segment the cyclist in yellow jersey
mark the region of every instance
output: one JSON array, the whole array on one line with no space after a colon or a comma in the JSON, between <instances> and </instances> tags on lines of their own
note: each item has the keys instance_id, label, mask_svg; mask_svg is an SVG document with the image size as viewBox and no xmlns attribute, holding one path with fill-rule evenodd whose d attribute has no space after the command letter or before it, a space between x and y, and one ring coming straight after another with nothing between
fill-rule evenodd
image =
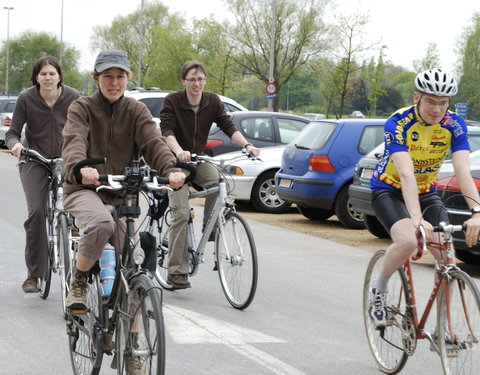
<instances>
[{"instance_id":1,"label":"cyclist in yellow jersey","mask_svg":"<svg viewBox=\"0 0 480 375\"><path fill-rule=\"evenodd\" d=\"M420 225L424 227L428 240L435 240L432 225L436 225L441 221L448 221L448 215L439 196L436 192L436 180L441 164L451 149L454 170L462 192L472 213L472 217L466 221L467 227L465 235L467 246L477 245L480 229L480 197L470 173L469 148L466 123L463 118L448 110L451 98L458 90L456 81L450 74L439 69L432 69L418 74L415 79L414 105L397 111L386 121L384 138L385 146L384 155L377 165L371 180L372 196L372 204L378 219L390 234L393 243L388 247L380 276L375 282L372 291L370 315L377 326L383 326L389 321L384 306L388 282L393 273L400 268L413 253L417 246L417 232ZM434 256L439 256L433 251Z\"/></svg>"}]
</instances>

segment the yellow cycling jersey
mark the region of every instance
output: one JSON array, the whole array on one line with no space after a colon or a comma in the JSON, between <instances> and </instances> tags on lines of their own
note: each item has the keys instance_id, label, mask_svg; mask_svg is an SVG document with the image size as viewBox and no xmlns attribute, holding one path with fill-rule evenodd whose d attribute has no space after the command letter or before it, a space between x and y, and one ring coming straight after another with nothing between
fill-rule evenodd
<instances>
[{"instance_id":1,"label":"yellow cycling jersey","mask_svg":"<svg viewBox=\"0 0 480 375\"><path fill-rule=\"evenodd\" d=\"M450 150L454 152L460 150L469 150L467 131L465 120L455 113L448 111L440 123L431 125L426 124L419 116L415 105L410 107L403 108L394 113L386 122L384 135L385 149L382 159L376 165L370 184L372 191L387 188L397 190L401 189L400 177L391 157L396 152L408 152L412 160L419 194L427 193L436 190L437 177L441 164Z\"/></svg>"}]
</instances>

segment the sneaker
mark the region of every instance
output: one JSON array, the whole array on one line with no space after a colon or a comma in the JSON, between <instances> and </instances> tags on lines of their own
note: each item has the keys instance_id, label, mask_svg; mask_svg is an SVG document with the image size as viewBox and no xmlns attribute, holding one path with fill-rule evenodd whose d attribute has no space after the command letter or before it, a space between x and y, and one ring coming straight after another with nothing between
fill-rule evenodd
<instances>
[{"instance_id":1,"label":"sneaker","mask_svg":"<svg viewBox=\"0 0 480 375\"><path fill-rule=\"evenodd\" d=\"M37 278L32 277L28 277L24 282L22 286L22 288L25 293L36 293L40 290L38 286Z\"/></svg>"},{"instance_id":2,"label":"sneaker","mask_svg":"<svg viewBox=\"0 0 480 375\"><path fill-rule=\"evenodd\" d=\"M87 309L87 302L86 298L87 290L87 283L86 278L77 275L72 282L70 288L66 301L66 306L69 310L73 310L86 311Z\"/></svg>"},{"instance_id":3,"label":"sneaker","mask_svg":"<svg viewBox=\"0 0 480 375\"><path fill-rule=\"evenodd\" d=\"M130 356L126 358L127 374L130 375L144 375L146 374L146 370L143 364L142 360L140 356Z\"/></svg>"},{"instance_id":4,"label":"sneaker","mask_svg":"<svg viewBox=\"0 0 480 375\"><path fill-rule=\"evenodd\" d=\"M437 349L439 345L438 336L438 335L436 328L435 330L431 337L432 337L433 342L430 343L430 351L435 352L437 352ZM454 344L450 337L450 335L445 327L446 334L445 335L445 347L447 351L449 351L453 350L454 346ZM435 345L433 343L434 341Z\"/></svg>"},{"instance_id":5,"label":"sneaker","mask_svg":"<svg viewBox=\"0 0 480 375\"><path fill-rule=\"evenodd\" d=\"M190 288L191 286L190 282L188 280L188 276L185 274L169 274L167 278L167 284L171 285L174 289L183 289Z\"/></svg>"},{"instance_id":6,"label":"sneaker","mask_svg":"<svg viewBox=\"0 0 480 375\"><path fill-rule=\"evenodd\" d=\"M386 325L388 321L387 319L386 302L387 293L382 293L373 288L371 292L372 292L370 303L369 314L374 323L375 327L382 327Z\"/></svg>"}]
</instances>

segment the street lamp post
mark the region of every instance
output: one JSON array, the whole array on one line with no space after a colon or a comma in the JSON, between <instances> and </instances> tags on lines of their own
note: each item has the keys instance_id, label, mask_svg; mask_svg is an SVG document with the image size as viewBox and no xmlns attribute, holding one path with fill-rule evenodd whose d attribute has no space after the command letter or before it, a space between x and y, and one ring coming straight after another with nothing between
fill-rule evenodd
<instances>
[{"instance_id":1,"label":"street lamp post","mask_svg":"<svg viewBox=\"0 0 480 375\"><path fill-rule=\"evenodd\" d=\"M15 9L12 7L4 7L2 8L7 10L7 31L6 52L6 69L5 82L5 86L6 94L9 95L9 18L10 10L11 10Z\"/></svg>"}]
</instances>

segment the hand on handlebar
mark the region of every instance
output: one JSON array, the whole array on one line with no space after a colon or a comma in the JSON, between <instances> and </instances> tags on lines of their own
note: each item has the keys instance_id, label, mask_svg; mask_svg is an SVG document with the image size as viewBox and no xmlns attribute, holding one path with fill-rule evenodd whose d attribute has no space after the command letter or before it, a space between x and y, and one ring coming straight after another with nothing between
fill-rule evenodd
<instances>
[{"instance_id":1,"label":"hand on handlebar","mask_svg":"<svg viewBox=\"0 0 480 375\"><path fill-rule=\"evenodd\" d=\"M248 149L245 150L248 152L254 157L258 157L260 154L260 149L254 146L250 146L249 144Z\"/></svg>"},{"instance_id":2,"label":"hand on handlebar","mask_svg":"<svg viewBox=\"0 0 480 375\"><path fill-rule=\"evenodd\" d=\"M183 151L177 154L177 156L178 160L182 162L187 162L191 161L191 153L188 151Z\"/></svg>"},{"instance_id":3,"label":"hand on handlebar","mask_svg":"<svg viewBox=\"0 0 480 375\"><path fill-rule=\"evenodd\" d=\"M82 178L82 183L83 185L87 185L100 186L99 178L99 174L97 170L97 169L89 167L84 167L80 169L80 171Z\"/></svg>"},{"instance_id":4,"label":"hand on handlebar","mask_svg":"<svg viewBox=\"0 0 480 375\"><path fill-rule=\"evenodd\" d=\"M480 215L474 215L464 223L467 227L466 231L465 232L465 238L467 246L471 247L476 245L478 242L480 234Z\"/></svg>"},{"instance_id":5,"label":"hand on handlebar","mask_svg":"<svg viewBox=\"0 0 480 375\"><path fill-rule=\"evenodd\" d=\"M18 160L20 160L24 159L24 156L22 154L22 150L24 147L22 143L18 142L17 142L12 149L11 152Z\"/></svg>"},{"instance_id":6,"label":"hand on handlebar","mask_svg":"<svg viewBox=\"0 0 480 375\"><path fill-rule=\"evenodd\" d=\"M178 189L182 187L184 185L186 176L183 172L173 172L168 175L169 183L170 187L174 189Z\"/></svg>"}]
</instances>

